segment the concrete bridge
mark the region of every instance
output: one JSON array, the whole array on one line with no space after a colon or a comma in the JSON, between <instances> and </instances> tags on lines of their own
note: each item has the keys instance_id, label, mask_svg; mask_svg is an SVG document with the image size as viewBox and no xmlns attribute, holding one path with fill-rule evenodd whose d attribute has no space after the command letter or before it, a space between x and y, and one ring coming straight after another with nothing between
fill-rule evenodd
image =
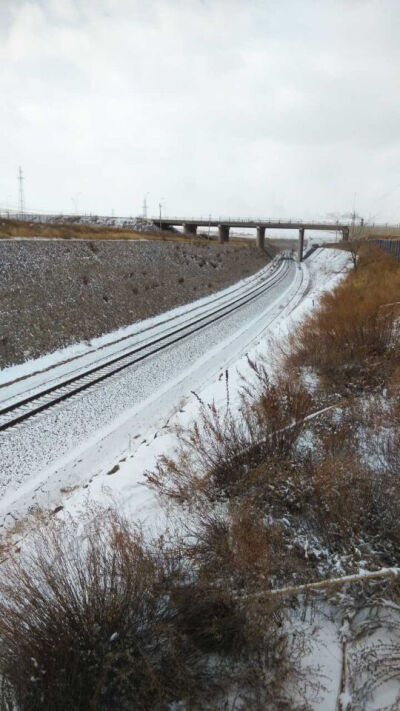
<instances>
[{"instance_id":1,"label":"concrete bridge","mask_svg":"<svg viewBox=\"0 0 400 711\"><path fill-rule=\"evenodd\" d=\"M299 243L298 253L299 261L303 259L304 239L305 231L308 230L318 231L341 232L343 241L349 240L350 225L337 222L312 222L285 220L278 220L278 221L255 219L256 220L242 219L220 218L216 219L192 218L178 218L166 217L164 218L154 218L154 223L158 225L163 229L167 229L173 227L182 227L184 234L191 235L195 235L199 227L203 227L207 228L214 227L218 228L219 243L223 243L229 240L230 228L252 228L256 229L256 237L257 245L260 249L264 249L265 235L266 230L280 229L281 230L293 229L298 230L299 238Z\"/></svg>"}]
</instances>

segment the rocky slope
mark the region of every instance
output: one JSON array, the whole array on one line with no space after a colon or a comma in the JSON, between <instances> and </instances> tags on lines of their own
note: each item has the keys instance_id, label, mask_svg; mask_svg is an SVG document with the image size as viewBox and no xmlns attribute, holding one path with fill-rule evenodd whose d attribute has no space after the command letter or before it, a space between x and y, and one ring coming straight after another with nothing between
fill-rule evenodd
<instances>
[{"instance_id":1,"label":"rocky slope","mask_svg":"<svg viewBox=\"0 0 400 711\"><path fill-rule=\"evenodd\" d=\"M252 246L177 243L158 241L36 240L1 240L0 245L0 367L21 362L77 341L86 340L193 300L229 285L261 268L269 258Z\"/></svg>"}]
</instances>

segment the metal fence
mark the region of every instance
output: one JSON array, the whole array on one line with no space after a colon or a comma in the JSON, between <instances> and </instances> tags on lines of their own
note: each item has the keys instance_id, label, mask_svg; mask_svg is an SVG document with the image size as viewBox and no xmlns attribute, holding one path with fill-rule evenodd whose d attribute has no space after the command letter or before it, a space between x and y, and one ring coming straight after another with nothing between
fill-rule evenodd
<instances>
[{"instance_id":1,"label":"metal fence","mask_svg":"<svg viewBox=\"0 0 400 711\"><path fill-rule=\"evenodd\" d=\"M372 242L388 253L395 257L400 262L400 239L397 240L393 239L376 239Z\"/></svg>"}]
</instances>

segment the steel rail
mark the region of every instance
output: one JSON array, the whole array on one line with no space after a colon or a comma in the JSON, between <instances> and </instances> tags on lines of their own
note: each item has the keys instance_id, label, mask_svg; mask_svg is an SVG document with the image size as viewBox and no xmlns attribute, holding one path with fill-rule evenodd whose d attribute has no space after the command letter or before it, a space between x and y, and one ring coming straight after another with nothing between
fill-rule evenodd
<instances>
[{"instance_id":1,"label":"steel rail","mask_svg":"<svg viewBox=\"0 0 400 711\"><path fill-rule=\"evenodd\" d=\"M130 339L135 339L151 331L159 328L174 321L177 322L190 314L199 313L210 311L210 307L218 302L228 301L232 304L231 297L242 293L246 294L251 293L250 288L257 287L267 278L274 274L272 267L277 265L277 261L272 261L268 266L246 279L246 283L237 285L232 285L221 291L211 295L208 301L200 304L196 303L181 314L175 314L166 318L158 320L156 324L152 324L139 329L135 333L130 333L110 341L88 351L71 356L60 363L54 363L43 369L19 377L5 383L0 384L0 392L12 384L31 378L58 368L60 364L71 363L86 357L92 353L97 353ZM104 365L109 361L113 354L112 353L99 358L95 362L96 364L103 361ZM3 411L1 405L8 400L13 399L17 396L10 396L0 401L0 415ZM119 350L120 353L131 348L131 344ZM69 374L79 371L82 366L79 366L73 370L69 371ZM32 390L41 386L40 385L32 386ZM57 381L60 376L56 376L52 380ZM36 392L36 397L40 394ZM62 382L57 383L61 386Z\"/></svg>"},{"instance_id":2,"label":"steel rail","mask_svg":"<svg viewBox=\"0 0 400 711\"><path fill-rule=\"evenodd\" d=\"M274 273L269 280L252 290L252 293L240 297L228 305L221 306L212 312L198 318L154 339L145 346L138 346L127 354L113 358L105 364L93 367L76 376L20 401L0 410L0 418L15 412L16 416L0 424L0 431L4 431L40 413L109 378L127 368L138 363L218 321L253 301L282 281L289 271L289 267L285 265L278 273ZM26 411L18 414L18 410L45 398L50 395L56 395L51 400L40 403ZM69 386L79 383L77 387L64 391ZM121 362L125 360L137 355L134 359L124 363ZM142 351L152 349L145 353ZM116 367L112 367L116 364L120 364Z\"/></svg>"}]
</instances>

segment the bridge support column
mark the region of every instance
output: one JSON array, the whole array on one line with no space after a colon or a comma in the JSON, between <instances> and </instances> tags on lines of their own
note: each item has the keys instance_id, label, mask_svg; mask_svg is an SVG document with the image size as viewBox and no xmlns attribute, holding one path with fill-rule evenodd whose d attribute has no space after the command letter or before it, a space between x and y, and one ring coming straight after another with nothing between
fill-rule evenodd
<instances>
[{"instance_id":1,"label":"bridge support column","mask_svg":"<svg viewBox=\"0 0 400 711\"><path fill-rule=\"evenodd\" d=\"M222 243L229 241L229 233L230 229L229 225L225 225L221 224L218 227L219 238L219 242Z\"/></svg>"},{"instance_id":2,"label":"bridge support column","mask_svg":"<svg viewBox=\"0 0 400 711\"><path fill-rule=\"evenodd\" d=\"M342 231L342 235L343 241L348 241L349 239L349 227L347 226L348 227L344 227Z\"/></svg>"},{"instance_id":3,"label":"bridge support column","mask_svg":"<svg viewBox=\"0 0 400 711\"><path fill-rule=\"evenodd\" d=\"M184 234L195 235L197 232L197 225L196 225L192 223L184 223L183 226L183 232Z\"/></svg>"},{"instance_id":4,"label":"bridge support column","mask_svg":"<svg viewBox=\"0 0 400 711\"><path fill-rule=\"evenodd\" d=\"M256 239L257 248L264 249L265 239L265 230L266 228L262 226L258 226L257 228Z\"/></svg>"},{"instance_id":5,"label":"bridge support column","mask_svg":"<svg viewBox=\"0 0 400 711\"><path fill-rule=\"evenodd\" d=\"M300 227L299 231L299 235L298 256L298 260L300 263L303 259L304 241L304 237L305 229Z\"/></svg>"}]
</instances>

